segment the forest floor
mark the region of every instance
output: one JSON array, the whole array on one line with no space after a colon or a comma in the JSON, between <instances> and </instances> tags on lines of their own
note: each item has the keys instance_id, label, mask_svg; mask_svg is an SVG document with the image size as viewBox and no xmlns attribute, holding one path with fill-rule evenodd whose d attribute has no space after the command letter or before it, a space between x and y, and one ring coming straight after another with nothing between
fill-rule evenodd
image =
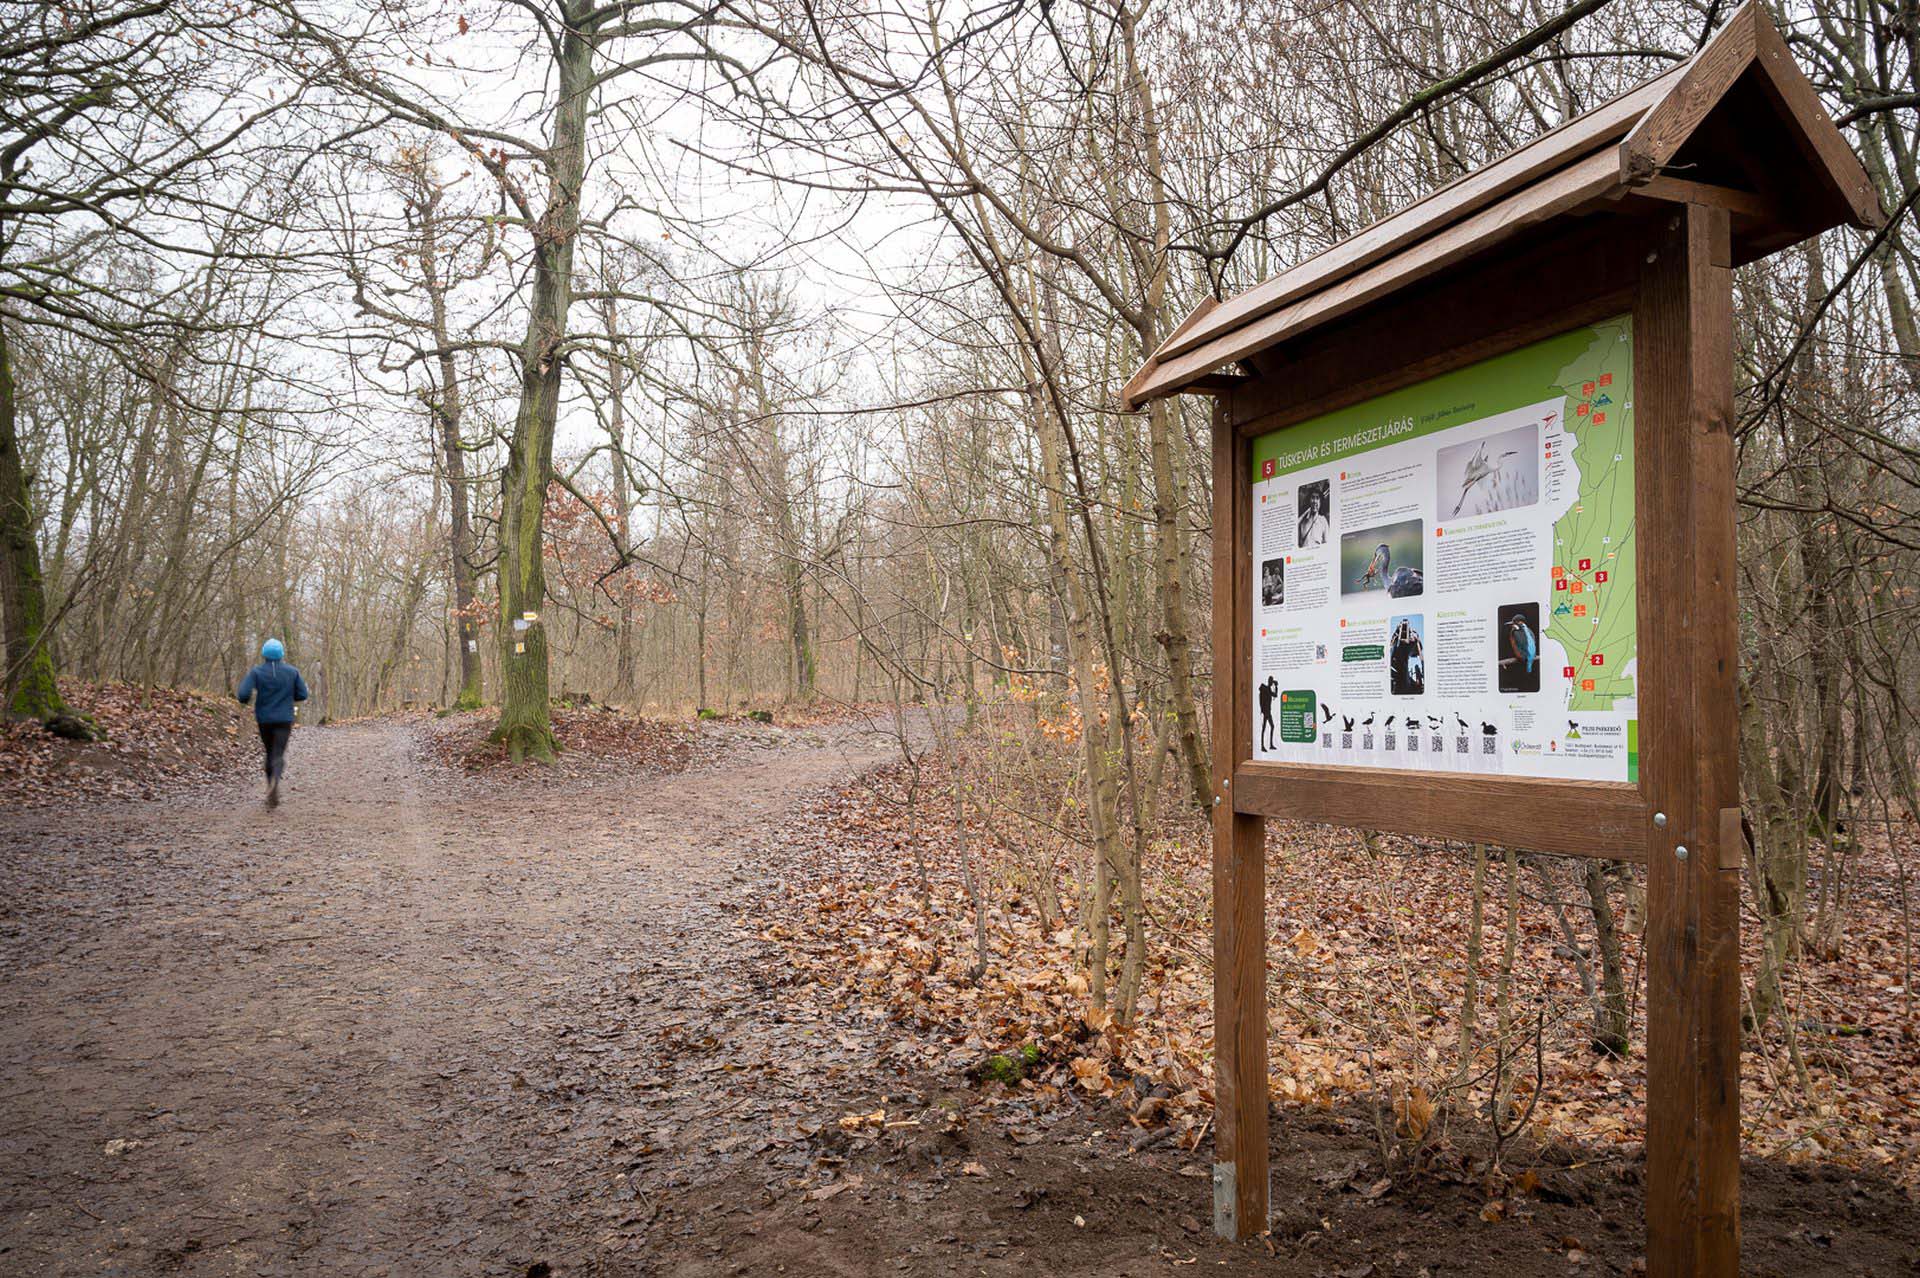
<instances>
[{"instance_id":1,"label":"forest floor","mask_svg":"<svg viewBox=\"0 0 1920 1278\"><path fill-rule=\"evenodd\" d=\"M1639 1164L1614 1152L1542 1151L1532 1192L1489 1220L1483 1191L1445 1178L1381 1178L1371 1121L1356 1109L1286 1110L1275 1126L1273 1235L1238 1247L1211 1238L1208 1144L1141 1140L1114 1104L975 1087L882 1003L840 997L823 982L799 982L760 910L815 867L791 860L794 829L829 821L855 778L895 756L890 739L849 722L787 728L730 723L645 738L643 764L535 772L457 766L469 724L412 719L298 731L284 805L264 811L250 771L143 801L84 791L43 808L0 811L0 1272L50 1274L586 1275L1147 1274L1185 1269L1287 1275L1630 1274L1641 1264ZM1748 1274L1911 1274L1920 1264L1920 1220L1907 1190L1868 1173L1750 1160L1743 1187Z\"/></svg>"}]
</instances>

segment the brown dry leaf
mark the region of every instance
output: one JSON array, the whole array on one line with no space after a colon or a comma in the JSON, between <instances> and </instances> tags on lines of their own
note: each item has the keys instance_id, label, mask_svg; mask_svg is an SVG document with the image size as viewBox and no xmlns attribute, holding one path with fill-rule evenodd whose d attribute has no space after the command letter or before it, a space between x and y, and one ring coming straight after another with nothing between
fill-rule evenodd
<instances>
[{"instance_id":1,"label":"brown dry leaf","mask_svg":"<svg viewBox=\"0 0 1920 1278\"><path fill-rule=\"evenodd\" d=\"M1424 1087L1415 1086L1405 1098L1400 1107L1400 1120L1403 1133L1409 1138L1416 1141L1422 1139L1429 1129L1437 1108Z\"/></svg>"},{"instance_id":2,"label":"brown dry leaf","mask_svg":"<svg viewBox=\"0 0 1920 1278\"><path fill-rule=\"evenodd\" d=\"M809 1201L822 1201L833 1197L851 1188L856 1188L863 1184L863 1176L852 1175L827 1185L808 1190L803 1197Z\"/></svg>"},{"instance_id":3,"label":"brown dry leaf","mask_svg":"<svg viewBox=\"0 0 1920 1278\"><path fill-rule=\"evenodd\" d=\"M922 805L910 824L905 803L876 801L876 790L903 796L909 780L930 794L950 777L948 760L937 754L919 761L920 772L885 768L796 812L788 837L804 871L753 902L752 925L777 937L793 964L795 989L815 993L823 1006L885 1017L894 1033L921 1044L926 1059L958 1074L989 1057L1039 1048L1040 1059L1016 1092L1036 1113L1117 1092L1112 1079L1146 1076L1171 1094L1150 1120L1175 1127L1186 1150L1196 1151L1210 1113L1213 1051L1210 968L1190 957L1207 951L1211 859L1205 823L1169 826L1156 840L1152 914L1166 939L1150 948L1136 1021L1123 1038L1103 1014L1086 1013L1088 926L1064 867L1055 883L1058 907L1043 911L1033 890L998 897L987 915L988 973L972 981L971 911L955 829ZM1349 836L1275 821L1268 832L1288 870L1272 877L1267 903L1273 988L1272 1097L1281 1104L1332 1110L1391 1088L1402 1138L1428 1140L1451 1095L1471 865L1447 849L1422 857L1355 856ZM1749 1152L1828 1149L1823 1157L1920 1182L1920 1160L1899 1161L1898 1151L1920 1144L1920 1111L1903 1096L1912 1042L1902 1036L1904 986L1887 970L1886 955L1900 952L1899 850L1877 831L1854 851L1863 892L1848 919L1850 945L1834 960L1797 968L1811 1006L1836 1006L1833 1027L1812 1026L1820 1052L1810 1093L1754 1107ZM1636 1020L1626 1059L1595 1059L1577 1007L1556 1002L1573 1013L1549 1022L1531 1137L1612 1145L1632 1157L1645 1132L1644 1022ZM1516 966L1533 991L1565 988L1569 972L1554 919L1524 904ZM971 779L990 778L1007 810L1040 810L1058 791L1024 789L985 739L961 746ZM1030 882L1038 845L1022 854L1000 845L989 821L968 819L969 848L992 882ZM1768 1088L1764 1052L1745 1056L1746 1089ZM1539 1180L1517 1167L1513 1194L1535 1193ZM919 861L930 867L931 904L919 897ZM1623 915L1622 945L1631 953L1641 938ZM1064 756L1044 780L1049 788L1068 775ZM888 959L880 972L860 969L876 954ZM1490 992L1483 983L1481 1013L1491 1016ZM1082 820L1084 808L1069 804L1067 822Z\"/></svg>"}]
</instances>

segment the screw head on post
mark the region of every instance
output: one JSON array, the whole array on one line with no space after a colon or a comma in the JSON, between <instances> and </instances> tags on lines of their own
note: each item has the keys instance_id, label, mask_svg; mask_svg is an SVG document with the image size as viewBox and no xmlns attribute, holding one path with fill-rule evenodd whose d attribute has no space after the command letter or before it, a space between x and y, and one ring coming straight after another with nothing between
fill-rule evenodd
<instances>
[{"instance_id":1,"label":"screw head on post","mask_svg":"<svg viewBox=\"0 0 1920 1278\"><path fill-rule=\"evenodd\" d=\"M1678 845L1675 849L1675 855L1676 859L1683 862L1687 860L1689 855L1689 851L1685 845Z\"/></svg>"}]
</instances>

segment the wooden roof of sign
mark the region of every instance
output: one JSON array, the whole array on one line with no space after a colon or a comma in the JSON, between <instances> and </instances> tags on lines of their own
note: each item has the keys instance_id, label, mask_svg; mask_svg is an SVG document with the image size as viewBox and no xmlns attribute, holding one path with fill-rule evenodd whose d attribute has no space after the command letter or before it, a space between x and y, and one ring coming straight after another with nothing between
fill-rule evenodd
<instances>
[{"instance_id":1,"label":"wooden roof of sign","mask_svg":"<svg viewBox=\"0 0 1920 1278\"><path fill-rule=\"evenodd\" d=\"M1557 219L1642 213L1661 202L1711 203L1730 210L1735 263L1748 262L1841 224L1877 227L1885 218L1868 177L1759 3L1749 0L1693 57L1370 226L1356 235L1225 302L1203 301L1159 347L1121 392L1127 409L1179 391L1216 390L1242 379L1221 377L1221 370Z\"/></svg>"}]
</instances>

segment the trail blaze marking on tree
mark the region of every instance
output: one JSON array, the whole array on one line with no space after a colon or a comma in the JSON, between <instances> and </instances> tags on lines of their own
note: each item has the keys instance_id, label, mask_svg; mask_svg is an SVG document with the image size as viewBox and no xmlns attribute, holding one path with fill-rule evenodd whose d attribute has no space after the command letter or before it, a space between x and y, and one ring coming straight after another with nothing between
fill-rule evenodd
<instances>
[{"instance_id":1,"label":"trail blaze marking on tree","mask_svg":"<svg viewBox=\"0 0 1920 1278\"><path fill-rule=\"evenodd\" d=\"M1638 862L1647 865L1647 1241L1652 1278L1738 1273L1739 849L1731 270L1839 225L1883 220L1866 176L1763 11L1749 2L1692 58L1233 299L1201 304L1161 345L1122 390L1128 408L1180 392L1213 394L1214 525L1215 1229L1237 1239L1264 1232L1269 1210L1263 822L1280 817ZM1426 714L1474 712L1482 749L1438 730L1391 756L1369 735L1310 727L1307 711L1359 716L1397 705ZM1256 683L1278 677L1288 732L1256 738ZM1280 602L1261 598L1261 563L1290 554ZM1324 544L1298 544L1310 517L1329 525Z\"/></svg>"}]
</instances>

